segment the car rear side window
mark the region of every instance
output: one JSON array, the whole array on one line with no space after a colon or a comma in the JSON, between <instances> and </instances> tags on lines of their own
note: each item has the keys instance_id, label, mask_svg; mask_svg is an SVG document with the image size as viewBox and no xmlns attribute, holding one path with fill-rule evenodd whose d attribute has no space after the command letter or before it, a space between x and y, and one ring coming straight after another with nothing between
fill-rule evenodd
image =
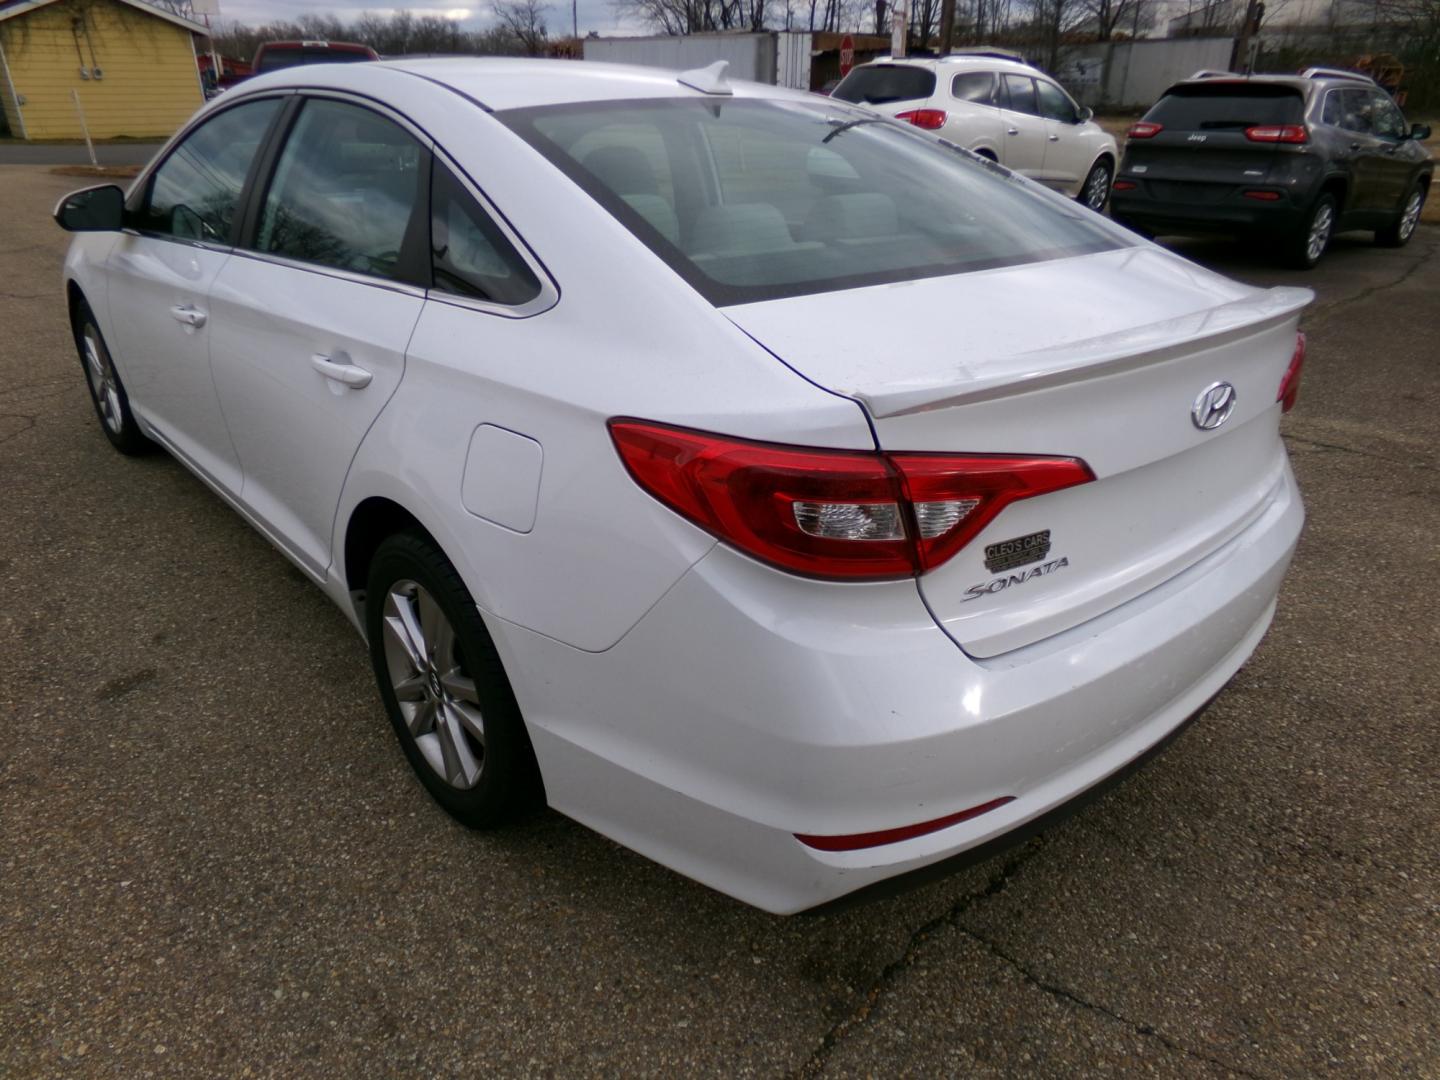
<instances>
[{"instance_id":1,"label":"car rear side window","mask_svg":"<svg viewBox=\"0 0 1440 1080\"><path fill-rule=\"evenodd\" d=\"M935 92L936 81L934 73L926 68L908 65L874 64L853 69L833 91L832 96L841 100L856 103L880 104L897 101L927 99Z\"/></svg>"},{"instance_id":2,"label":"car rear side window","mask_svg":"<svg viewBox=\"0 0 1440 1080\"><path fill-rule=\"evenodd\" d=\"M187 240L229 244L239 195L256 152L280 106L280 99L273 98L244 103L218 113L184 138L153 174L138 224L142 231L168 235Z\"/></svg>"},{"instance_id":3,"label":"car rear side window","mask_svg":"<svg viewBox=\"0 0 1440 1080\"><path fill-rule=\"evenodd\" d=\"M1005 74L1003 78L1008 106L1011 111L1033 115L1039 115L1039 109L1034 82L1030 77L1011 74Z\"/></svg>"},{"instance_id":4,"label":"car rear side window","mask_svg":"<svg viewBox=\"0 0 1440 1080\"><path fill-rule=\"evenodd\" d=\"M521 305L533 299L540 293L540 282L493 220L481 207L449 169L437 161L433 167L430 235L433 287L443 292L503 305Z\"/></svg>"},{"instance_id":5,"label":"car rear side window","mask_svg":"<svg viewBox=\"0 0 1440 1080\"><path fill-rule=\"evenodd\" d=\"M994 104L994 94L993 90L994 78L993 74L988 72L966 72L956 75L952 81L951 92L955 99L988 106Z\"/></svg>"},{"instance_id":6,"label":"car rear side window","mask_svg":"<svg viewBox=\"0 0 1440 1080\"><path fill-rule=\"evenodd\" d=\"M402 258L409 243L423 242L420 231L411 228L418 207L423 204L421 185L424 148L395 122L367 109L338 101L315 99L305 103L280 156L264 202L256 243L258 250L324 266L389 279L402 279Z\"/></svg>"},{"instance_id":7,"label":"car rear side window","mask_svg":"<svg viewBox=\"0 0 1440 1080\"><path fill-rule=\"evenodd\" d=\"M1257 83L1216 83L1172 87L1145 116L1146 121L1160 124L1167 129L1184 131L1239 130L1252 126L1273 125L1298 125L1303 123L1303 99L1299 91L1288 86Z\"/></svg>"}]
</instances>

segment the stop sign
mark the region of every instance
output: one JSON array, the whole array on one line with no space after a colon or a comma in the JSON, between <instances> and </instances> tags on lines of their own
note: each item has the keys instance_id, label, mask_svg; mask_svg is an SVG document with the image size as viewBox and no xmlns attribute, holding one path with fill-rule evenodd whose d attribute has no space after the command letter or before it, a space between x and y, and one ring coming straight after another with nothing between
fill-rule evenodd
<instances>
[{"instance_id":1,"label":"stop sign","mask_svg":"<svg viewBox=\"0 0 1440 1080\"><path fill-rule=\"evenodd\" d=\"M848 75L854 65L854 41L853 36L847 34L842 39L840 45L840 64L839 69L842 77Z\"/></svg>"}]
</instances>

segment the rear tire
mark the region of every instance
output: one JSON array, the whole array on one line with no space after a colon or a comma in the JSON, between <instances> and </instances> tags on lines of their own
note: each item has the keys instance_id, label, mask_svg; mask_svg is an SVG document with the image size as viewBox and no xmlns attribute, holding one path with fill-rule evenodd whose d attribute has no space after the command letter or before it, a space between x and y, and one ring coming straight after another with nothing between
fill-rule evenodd
<instances>
[{"instance_id":1,"label":"rear tire","mask_svg":"<svg viewBox=\"0 0 1440 1080\"><path fill-rule=\"evenodd\" d=\"M78 354L96 416L107 439L121 453L131 456L143 454L154 449L154 444L142 433L129 405L128 395L94 315L88 304L82 298L74 310L72 327Z\"/></svg>"},{"instance_id":2,"label":"rear tire","mask_svg":"<svg viewBox=\"0 0 1440 1080\"><path fill-rule=\"evenodd\" d=\"M1376 231L1375 238L1378 245L1386 247L1401 247L1408 243L1416 231L1427 193L1425 188L1418 183L1410 189L1394 222L1382 229Z\"/></svg>"},{"instance_id":3,"label":"rear tire","mask_svg":"<svg viewBox=\"0 0 1440 1080\"><path fill-rule=\"evenodd\" d=\"M1284 262L1293 269L1308 270L1316 266L1323 256L1334 234L1337 215L1337 205L1334 196L1327 192L1321 194L1305 217L1304 224L1286 239L1283 251Z\"/></svg>"},{"instance_id":4,"label":"rear tire","mask_svg":"<svg viewBox=\"0 0 1440 1080\"><path fill-rule=\"evenodd\" d=\"M451 816L472 829L489 828L514 818L543 802L543 787L524 721L492 639L469 592L453 566L427 536L417 531L395 534L381 543L372 559L367 582L366 622L371 658L381 696L403 750L422 785Z\"/></svg>"},{"instance_id":5,"label":"rear tire","mask_svg":"<svg viewBox=\"0 0 1440 1080\"><path fill-rule=\"evenodd\" d=\"M1093 165L1084 182L1076 199L1088 208L1098 213L1103 211L1109 199L1113 173L1113 168L1108 159L1102 158Z\"/></svg>"}]
</instances>

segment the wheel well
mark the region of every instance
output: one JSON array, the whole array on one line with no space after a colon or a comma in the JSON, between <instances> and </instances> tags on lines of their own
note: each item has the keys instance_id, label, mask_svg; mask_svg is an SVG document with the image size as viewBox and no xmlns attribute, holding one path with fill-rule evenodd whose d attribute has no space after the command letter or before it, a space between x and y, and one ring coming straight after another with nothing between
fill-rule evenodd
<instances>
[{"instance_id":1,"label":"wheel well","mask_svg":"<svg viewBox=\"0 0 1440 1080\"><path fill-rule=\"evenodd\" d=\"M978 156L986 158L994 162L998 163L998 158L995 152L987 148L979 148L973 152Z\"/></svg>"},{"instance_id":2,"label":"wheel well","mask_svg":"<svg viewBox=\"0 0 1440 1080\"><path fill-rule=\"evenodd\" d=\"M1322 185L1320 194L1330 193L1334 196L1339 209L1344 210L1348 185L1345 179L1341 177L1330 177Z\"/></svg>"},{"instance_id":3,"label":"wheel well","mask_svg":"<svg viewBox=\"0 0 1440 1080\"><path fill-rule=\"evenodd\" d=\"M383 497L370 497L358 504L352 513L345 532L344 549L344 566L347 586L352 595L363 594L366 587L370 562L381 543L391 535L408 530L417 530L429 537L428 533L416 518L401 505Z\"/></svg>"},{"instance_id":4,"label":"wheel well","mask_svg":"<svg viewBox=\"0 0 1440 1080\"><path fill-rule=\"evenodd\" d=\"M81 305L86 302L83 292L77 283L72 279L67 281L66 290L69 315L71 326L75 325Z\"/></svg>"}]
</instances>

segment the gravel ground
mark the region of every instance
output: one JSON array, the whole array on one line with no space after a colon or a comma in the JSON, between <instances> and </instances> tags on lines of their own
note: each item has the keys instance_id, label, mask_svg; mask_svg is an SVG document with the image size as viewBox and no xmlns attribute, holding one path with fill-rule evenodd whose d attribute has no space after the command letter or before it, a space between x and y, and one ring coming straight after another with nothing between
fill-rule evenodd
<instances>
[{"instance_id":1,"label":"gravel ground","mask_svg":"<svg viewBox=\"0 0 1440 1080\"><path fill-rule=\"evenodd\" d=\"M832 916L783 919L754 912L643 860L551 812L501 834L472 834L448 822L411 778L378 706L362 645L337 611L196 480L163 454L133 462L113 453L98 430L66 330L57 277L66 240L47 215L70 181L35 167L0 166L0 622L0 1076L273 1075L879 1075L1440 1076L1440 710L1440 626L1433 594L1440 572L1435 329L1440 311L1440 230L1427 227L1401 252L1343 238L1308 283L1321 293L1305 324L1312 344L1300 405L1285 430L1311 515L1270 636L1205 717L1158 760L1083 813L1019 849L920 891ZM1187 243L1186 254L1258 284L1295 280L1232 244Z\"/></svg>"}]
</instances>

